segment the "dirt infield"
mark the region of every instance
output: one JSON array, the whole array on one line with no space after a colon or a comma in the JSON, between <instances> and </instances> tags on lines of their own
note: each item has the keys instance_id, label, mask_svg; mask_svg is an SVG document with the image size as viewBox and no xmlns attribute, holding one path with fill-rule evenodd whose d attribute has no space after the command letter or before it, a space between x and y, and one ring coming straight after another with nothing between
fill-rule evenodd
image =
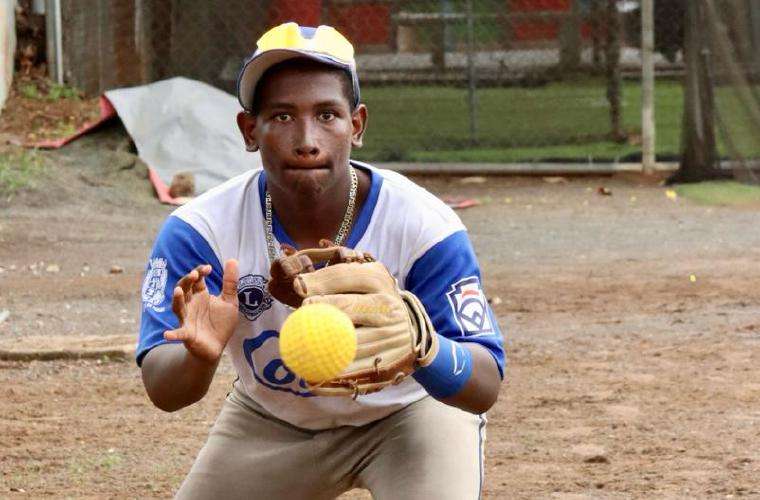
<instances>
[{"instance_id":1,"label":"dirt infield","mask_svg":"<svg viewBox=\"0 0 760 500\"><path fill-rule=\"evenodd\" d=\"M438 195L476 195L484 204L459 212L470 229L483 268L486 287L505 331L510 363L500 400L489 415L485 491L486 498L631 498L760 496L760 266L760 238L758 208L707 207L665 196L665 188L622 179L586 178L550 183L539 179L505 178L487 180L417 179ZM0 319L0 350L59 351L79 343L94 349L125 349L136 339L140 277L155 232L171 209L158 205L145 188L144 172L120 152L99 150L88 140L46 157L47 174L37 189L0 205ZM150 406L134 362L103 354L92 359L0 360L0 497L167 497L177 488L203 441L234 375L226 360L205 401L175 414L166 414ZM596 193L601 184L612 190L611 197Z\"/></svg>"}]
</instances>

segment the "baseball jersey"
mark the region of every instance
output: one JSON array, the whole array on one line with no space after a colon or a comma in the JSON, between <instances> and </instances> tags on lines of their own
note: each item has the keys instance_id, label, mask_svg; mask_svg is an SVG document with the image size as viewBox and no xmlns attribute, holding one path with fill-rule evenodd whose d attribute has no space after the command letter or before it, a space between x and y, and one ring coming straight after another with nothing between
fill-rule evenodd
<instances>
[{"instance_id":1,"label":"baseball jersey","mask_svg":"<svg viewBox=\"0 0 760 500\"><path fill-rule=\"evenodd\" d=\"M264 199L266 191L266 173L259 168L233 178L174 211L160 231L151 254L142 288L142 309L140 333L136 356L138 365L150 349L165 342L162 332L178 327L178 322L171 309L172 290L179 279L199 264L210 264L214 270L206 279L210 294L220 293L224 261L231 258L239 260L239 323L226 348L244 389L251 398L276 417L295 426L316 430L348 425L363 425L386 416L426 396L426 391L410 376L400 384L356 399L337 397L319 397L310 393L304 381L295 376L284 364L279 354L278 341L279 329L292 310L272 298L267 291L270 265L264 227ZM352 161L355 168L363 169L372 177L370 190L346 241L346 246L368 252L385 265L401 287L415 294L424 305L438 333L454 340L481 344L493 355L502 376L505 362L502 336L483 292L479 267L465 228L456 214L434 195L397 173ZM273 231L278 243L295 245L274 214Z\"/></svg>"}]
</instances>

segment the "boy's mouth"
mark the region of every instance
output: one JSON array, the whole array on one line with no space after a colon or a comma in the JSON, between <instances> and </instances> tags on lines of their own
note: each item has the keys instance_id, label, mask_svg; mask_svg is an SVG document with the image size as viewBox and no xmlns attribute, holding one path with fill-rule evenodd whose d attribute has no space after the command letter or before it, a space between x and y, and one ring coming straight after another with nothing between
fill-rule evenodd
<instances>
[{"instance_id":1,"label":"boy's mouth","mask_svg":"<svg viewBox=\"0 0 760 500\"><path fill-rule=\"evenodd\" d=\"M296 164L291 163L285 165L285 170L324 170L329 169L329 165L324 163L294 163Z\"/></svg>"}]
</instances>

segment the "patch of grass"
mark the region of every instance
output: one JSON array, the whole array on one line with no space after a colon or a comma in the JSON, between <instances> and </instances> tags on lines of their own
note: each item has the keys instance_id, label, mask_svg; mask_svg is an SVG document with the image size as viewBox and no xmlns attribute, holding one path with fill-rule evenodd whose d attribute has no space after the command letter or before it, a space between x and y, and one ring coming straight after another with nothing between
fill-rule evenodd
<instances>
[{"instance_id":1,"label":"patch of grass","mask_svg":"<svg viewBox=\"0 0 760 500\"><path fill-rule=\"evenodd\" d=\"M124 461L124 457L117 452L109 450L107 453L103 454L95 460L95 464L98 469L102 469L109 470L113 469L117 467Z\"/></svg>"},{"instance_id":2,"label":"patch of grass","mask_svg":"<svg viewBox=\"0 0 760 500\"><path fill-rule=\"evenodd\" d=\"M701 204L710 205L739 206L753 204L760 204L760 186L756 186L743 184L733 181L709 181L705 182L680 185L676 187L676 192L681 196Z\"/></svg>"},{"instance_id":3,"label":"patch of grass","mask_svg":"<svg viewBox=\"0 0 760 500\"><path fill-rule=\"evenodd\" d=\"M60 122L56 124L53 133L54 137L66 137L73 136L77 131L76 127L73 123L67 122Z\"/></svg>"},{"instance_id":4,"label":"patch of grass","mask_svg":"<svg viewBox=\"0 0 760 500\"><path fill-rule=\"evenodd\" d=\"M36 100L42 100L55 101L61 99L80 99L81 92L73 87L68 86L64 84L59 84L45 80L18 84L18 91L24 98Z\"/></svg>"},{"instance_id":5,"label":"patch of grass","mask_svg":"<svg viewBox=\"0 0 760 500\"><path fill-rule=\"evenodd\" d=\"M567 145L536 147L493 148L478 148L454 150L413 151L406 156L407 161L420 162L464 162L487 163L516 163L557 160L588 161L599 161L604 158L608 158L612 161L621 160L627 156L640 152L639 146L621 145L610 142L593 142L588 144L578 145Z\"/></svg>"},{"instance_id":6,"label":"patch of grass","mask_svg":"<svg viewBox=\"0 0 760 500\"><path fill-rule=\"evenodd\" d=\"M21 95L25 98L30 99L36 99L34 100L42 99L42 96L37 86L33 83L26 83L19 86L19 91Z\"/></svg>"},{"instance_id":7,"label":"patch of grass","mask_svg":"<svg viewBox=\"0 0 760 500\"><path fill-rule=\"evenodd\" d=\"M11 195L22 189L32 187L36 178L42 173L43 168L41 159L36 153L23 150L0 153L0 194L5 195Z\"/></svg>"},{"instance_id":8,"label":"patch of grass","mask_svg":"<svg viewBox=\"0 0 760 500\"><path fill-rule=\"evenodd\" d=\"M373 161L473 161L496 162L557 160L584 161L614 161L640 151L640 146L609 141L609 111L604 78L583 78L533 87L481 88L477 90L477 146L470 146L470 128L467 101L467 88L432 86L401 86L369 87L362 90L363 97L369 108L369 124L364 148L354 151L355 158ZM679 151L683 96L681 83L673 81L660 81L656 86L657 150L659 155L677 155ZM641 92L638 82L625 82L623 90L623 122L626 130L635 135L640 133L640 112Z\"/></svg>"},{"instance_id":9,"label":"patch of grass","mask_svg":"<svg viewBox=\"0 0 760 500\"><path fill-rule=\"evenodd\" d=\"M120 468L125 460L125 456L121 453L114 449L110 449L95 456L80 457L76 459L72 458L68 463L67 467L69 475L86 475L96 471L103 472L109 472Z\"/></svg>"},{"instance_id":10,"label":"patch of grass","mask_svg":"<svg viewBox=\"0 0 760 500\"><path fill-rule=\"evenodd\" d=\"M65 85L55 83L50 86L47 97L48 100L69 99L80 99L80 92L76 88Z\"/></svg>"}]
</instances>

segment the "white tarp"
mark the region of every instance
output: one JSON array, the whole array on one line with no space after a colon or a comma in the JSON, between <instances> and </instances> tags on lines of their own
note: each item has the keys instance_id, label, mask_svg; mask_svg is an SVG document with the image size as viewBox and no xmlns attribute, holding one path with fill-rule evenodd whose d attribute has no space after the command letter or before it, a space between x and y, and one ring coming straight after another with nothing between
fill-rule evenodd
<instances>
[{"instance_id":1,"label":"white tarp","mask_svg":"<svg viewBox=\"0 0 760 500\"><path fill-rule=\"evenodd\" d=\"M13 79L14 61L14 56L16 48L15 17L15 0L0 0L0 114L2 111Z\"/></svg>"},{"instance_id":2,"label":"white tarp","mask_svg":"<svg viewBox=\"0 0 760 500\"><path fill-rule=\"evenodd\" d=\"M139 157L156 172L162 181L168 186L176 172L192 172L195 178L196 194L199 194L244 171L262 166L259 153L247 152L236 122L236 115L242 108L235 97L205 83L179 77L142 86L107 91L105 95L115 108L118 115L136 145Z\"/></svg>"}]
</instances>

